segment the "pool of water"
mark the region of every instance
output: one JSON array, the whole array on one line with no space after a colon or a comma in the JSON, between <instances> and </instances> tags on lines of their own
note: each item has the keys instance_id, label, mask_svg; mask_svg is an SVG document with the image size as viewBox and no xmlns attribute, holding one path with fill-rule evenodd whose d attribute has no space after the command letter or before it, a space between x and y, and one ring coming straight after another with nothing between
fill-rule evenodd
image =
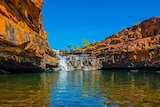
<instances>
[{"instance_id":1,"label":"pool of water","mask_svg":"<svg viewBox=\"0 0 160 107\"><path fill-rule=\"evenodd\" d=\"M138 72L118 71L104 70L105 71L98 70L95 71L71 71L49 72L51 73L44 72L40 73L20 74L4 75L0 75L0 106L6 107L10 106L21 107L27 107L25 106L32 107L160 107L160 73L142 72Z\"/></svg>"}]
</instances>

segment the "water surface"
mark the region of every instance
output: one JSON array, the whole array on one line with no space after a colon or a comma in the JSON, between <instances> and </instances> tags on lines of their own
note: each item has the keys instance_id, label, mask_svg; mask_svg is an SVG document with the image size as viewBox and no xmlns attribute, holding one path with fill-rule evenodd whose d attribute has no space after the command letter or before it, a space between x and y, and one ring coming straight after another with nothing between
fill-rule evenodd
<instances>
[{"instance_id":1,"label":"water surface","mask_svg":"<svg viewBox=\"0 0 160 107\"><path fill-rule=\"evenodd\" d=\"M20 74L4 75L0 75L0 106L14 106L18 107L19 106L23 107L27 106L32 107L87 107L160 107L160 73L142 72L135 73L131 72L123 71L112 71L108 70L104 71L96 70L98 71L68 71L52 72L48 73L46 72L40 73Z\"/></svg>"}]
</instances>

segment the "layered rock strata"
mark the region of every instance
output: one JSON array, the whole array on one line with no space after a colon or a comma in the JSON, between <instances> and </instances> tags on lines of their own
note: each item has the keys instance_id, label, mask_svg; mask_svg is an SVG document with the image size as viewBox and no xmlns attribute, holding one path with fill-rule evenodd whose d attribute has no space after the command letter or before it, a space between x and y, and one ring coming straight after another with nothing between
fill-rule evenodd
<instances>
[{"instance_id":1,"label":"layered rock strata","mask_svg":"<svg viewBox=\"0 0 160 107\"><path fill-rule=\"evenodd\" d=\"M101 59L103 67L102 66L103 69L112 68L127 68L132 69L143 68L141 69L150 68L158 70L159 70L160 66L160 17L153 17L153 18L146 20L131 27L124 29L123 30L108 37L106 39L99 42L94 43L82 49L82 50L90 52L93 56L97 56L96 57Z\"/></svg>"},{"instance_id":2,"label":"layered rock strata","mask_svg":"<svg viewBox=\"0 0 160 107\"><path fill-rule=\"evenodd\" d=\"M102 62L101 64L99 59L95 57L90 55L90 53L88 53L85 51L74 50L66 51L62 50L64 51L61 50L57 55L58 60L59 58L59 63L62 70L96 70L101 68L102 66Z\"/></svg>"},{"instance_id":3,"label":"layered rock strata","mask_svg":"<svg viewBox=\"0 0 160 107\"><path fill-rule=\"evenodd\" d=\"M43 30L42 25L42 19L41 12L42 4L42 0L1 0L0 3L0 71L3 72L7 71L12 72L32 72L42 70L50 70L57 66L58 64L58 60L54 57L56 56L55 52L50 49L47 40L46 32Z\"/></svg>"}]
</instances>

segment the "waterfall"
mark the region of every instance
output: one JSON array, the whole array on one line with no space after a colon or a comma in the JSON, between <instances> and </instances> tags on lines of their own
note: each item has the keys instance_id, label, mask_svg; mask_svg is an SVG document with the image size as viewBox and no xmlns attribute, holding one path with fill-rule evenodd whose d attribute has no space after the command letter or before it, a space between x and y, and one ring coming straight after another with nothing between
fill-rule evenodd
<instances>
[{"instance_id":1,"label":"waterfall","mask_svg":"<svg viewBox=\"0 0 160 107\"><path fill-rule=\"evenodd\" d=\"M88 54L73 54L75 55L71 54L65 54L61 55L59 50L53 50L56 52L56 56L59 61L59 67L62 68L60 69L65 71L74 70L95 70L100 68L101 66L100 62L97 58L89 56Z\"/></svg>"},{"instance_id":2,"label":"waterfall","mask_svg":"<svg viewBox=\"0 0 160 107\"><path fill-rule=\"evenodd\" d=\"M59 65L61 69L62 70L66 70L64 71L69 70L67 66L67 57L66 56L62 56L59 54L59 50L55 50L56 52L56 57L57 57L59 61Z\"/></svg>"}]
</instances>

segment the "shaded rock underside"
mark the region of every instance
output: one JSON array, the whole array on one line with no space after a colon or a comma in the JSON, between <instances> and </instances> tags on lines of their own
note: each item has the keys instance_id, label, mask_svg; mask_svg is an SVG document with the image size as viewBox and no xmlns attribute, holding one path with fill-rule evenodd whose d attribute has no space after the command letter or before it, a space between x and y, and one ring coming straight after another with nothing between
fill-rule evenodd
<instances>
[{"instance_id":1,"label":"shaded rock underside","mask_svg":"<svg viewBox=\"0 0 160 107\"><path fill-rule=\"evenodd\" d=\"M0 71L19 72L30 72L44 70L53 70L55 66L56 68L58 64L57 58L56 60L55 56L55 52L53 51L49 48L46 33L43 29L42 26L41 12L42 4L42 0L1 0L0 3Z\"/></svg>"},{"instance_id":2,"label":"shaded rock underside","mask_svg":"<svg viewBox=\"0 0 160 107\"><path fill-rule=\"evenodd\" d=\"M131 27L124 29L123 30L108 37L106 39L99 42L94 43L85 47L86 48L81 49L82 51L86 51L91 54L91 55L101 59L103 65L102 69L119 68L124 68L135 69L140 68L144 69L145 68L149 69L149 68L157 70L159 70L160 66L160 17L153 17L153 18L146 20Z\"/></svg>"}]
</instances>

